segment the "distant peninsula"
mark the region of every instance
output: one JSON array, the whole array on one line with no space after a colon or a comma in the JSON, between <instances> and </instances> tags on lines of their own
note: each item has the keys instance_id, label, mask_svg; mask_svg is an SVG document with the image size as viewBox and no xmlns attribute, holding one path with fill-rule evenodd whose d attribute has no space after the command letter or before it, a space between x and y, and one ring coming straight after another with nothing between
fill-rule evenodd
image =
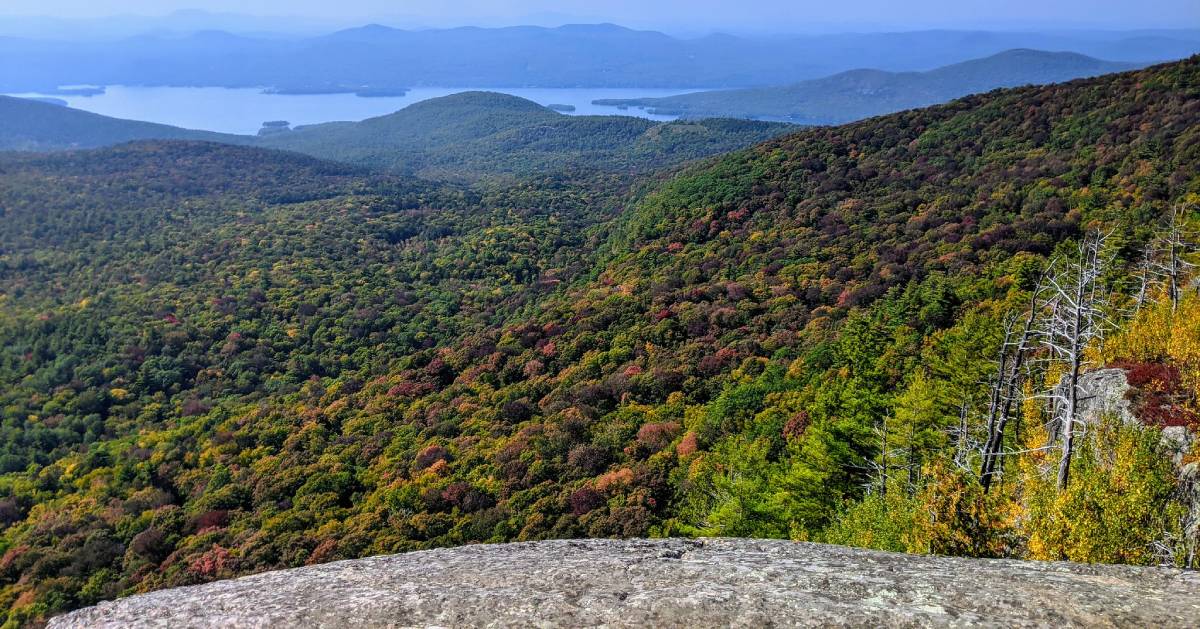
<instances>
[{"instance_id":1,"label":"distant peninsula","mask_svg":"<svg viewBox=\"0 0 1200 629\"><path fill-rule=\"evenodd\" d=\"M269 87L262 90L262 94L281 95L318 95L351 94L362 98L383 97L401 97L407 95L410 90L406 87L378 86L315 85L303 86L281 86Z\"/></svg>"}]
</instances>

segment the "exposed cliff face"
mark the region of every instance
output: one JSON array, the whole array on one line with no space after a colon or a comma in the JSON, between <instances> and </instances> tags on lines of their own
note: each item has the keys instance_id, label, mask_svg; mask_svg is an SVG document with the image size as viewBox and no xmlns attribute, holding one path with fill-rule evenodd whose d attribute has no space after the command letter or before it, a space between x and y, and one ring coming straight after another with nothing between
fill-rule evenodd
<instances>
[{"instance_id":1,"label":"exposed cliff face","mask_svg":"<svg viewBox=\"0 0 1200 629\"><path fill-rule=\"evenodd\" d=\"M708 626L1152 626L1157 628L1193 626L1200 615L1200 574L1164 569L913 556L804 543L723 539L715 540L556 541L447 549L333 563L130 597L52 619L52 628L140 626L187 627L613 626L703 627Z\"/></svg>"},{"instance_id":2,"label":"exposed cliff face","mask_svg":"<svg viewBox=\"0 0 1200 629\"><path fill-rule=\"evenodd\" d=\"M1135 403L1134 399L1144 393L1130 383L1128 370L1121 368L1104 368L1082 374L1079 381L1079 419L1088 424L1100 423L1105 417L1112 417L1126 423L1136 423L1153 424L1151 404L1169 412L1178 412L1178 406L1162 405L1163 400ZM1191 451L1196 436L1192 430L1185 426L1163 426L1162 445L1177 464L1181 464L1184 456ZM1051 440L1058 440L1058 426L1051 426ZM1056 394L1063 395L1066 383L1065 379L1059 384Z\"/></svg>"},{"instance_id":3,"label":"exposed cliff face","mask_svg":"<svg viewBox=\"0 0 1200 629\"><path fill-rule=\"evenodd\" d=\"M1131 387L1128 382L1126 370L1118 368L1105 368L1083 374L1080 379L1079 408L1080 418L1089 423L1098 423L1105 415L1111 415L1129 424L1138 421L1128 397Z\"/></svg>"}]
</instances>

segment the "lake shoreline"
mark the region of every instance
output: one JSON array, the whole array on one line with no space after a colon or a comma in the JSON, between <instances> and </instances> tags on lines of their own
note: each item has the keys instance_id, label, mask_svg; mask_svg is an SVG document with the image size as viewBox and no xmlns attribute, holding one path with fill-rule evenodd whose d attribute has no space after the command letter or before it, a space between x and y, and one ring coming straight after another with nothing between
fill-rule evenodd
<instances>
[{"instance_id":1,"label":"lake shoreline","mask_svg":"<svg viewBox=\"0 0 1200 629\"><path fill-rule=\"evenodd\" d=\"M255 135L265 121L286 120L297 126L343 121L357 121L389 114L421 101L468 91L500 92L527 99L545 106L552 106L565 115L633 116L658 121L671 121L679 117L641 110L620 110L594 103L614 99L650 98L688 93L701 89L648 88L507 88L485 87L419 87L396 89L392 93L329 91L302 94L274 91L261 87L232 88L214 87L159 87L107 85L85 92L60 94L58 89L35 93L5 94L25 98L55 97L74 108L116 118L166 124L183 128L244 135Z\"/></svg>"}]
</instances>

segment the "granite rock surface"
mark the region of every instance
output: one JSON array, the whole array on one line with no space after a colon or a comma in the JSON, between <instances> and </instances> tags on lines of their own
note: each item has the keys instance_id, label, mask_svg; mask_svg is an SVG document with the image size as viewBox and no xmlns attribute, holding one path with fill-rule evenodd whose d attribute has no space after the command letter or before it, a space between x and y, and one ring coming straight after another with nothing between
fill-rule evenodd
<instances>
[{"instance_id":1,"label":"granite rock surface","mask_svg":"<svg viewBox=\"0 0 1200 629\"><path fill-rule=\"evenodd\" d=\"M958 626L1200 627L1200 574L1171 569L915 556L785 541L704 539L700 540L587 540L485 545L376 557L266 573L231 580L137 595L53 618L51 628L160 627L585 627Z\"/></svg>"}]
</instances>

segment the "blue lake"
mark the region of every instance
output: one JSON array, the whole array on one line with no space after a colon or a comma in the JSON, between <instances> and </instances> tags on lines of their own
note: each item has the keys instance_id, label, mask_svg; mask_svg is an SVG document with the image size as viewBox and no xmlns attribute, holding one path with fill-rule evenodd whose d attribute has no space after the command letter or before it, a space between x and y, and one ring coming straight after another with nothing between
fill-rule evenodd
<instances>
[{"instance_id":1,"label":"blue lake","mask_svg":"<svg viewBox=\"0 0 1200 629\"><path fill-rule=\"evenodd\" d=\"M658 120L672 120L671 116L652 115L636 108L621 111L616 108L592 105L593 100L664 96L688 92L690 90L641 88L414 88L402 97L360 97L353 94L289 95L267 94L258 89L109 86L104 94L92 96L52 95L73 107L112 117L162 123L186 128L244 134L255 134L266 120L287 120L294 126L333 121L355 121L390 113L420 101L465 91L480 90L501 92L525 98L544 105L554 104L575 105L574 115L631 115ZM20 96L45 96L32 94L16 94Z\"/></svg>"}]
</instances>

